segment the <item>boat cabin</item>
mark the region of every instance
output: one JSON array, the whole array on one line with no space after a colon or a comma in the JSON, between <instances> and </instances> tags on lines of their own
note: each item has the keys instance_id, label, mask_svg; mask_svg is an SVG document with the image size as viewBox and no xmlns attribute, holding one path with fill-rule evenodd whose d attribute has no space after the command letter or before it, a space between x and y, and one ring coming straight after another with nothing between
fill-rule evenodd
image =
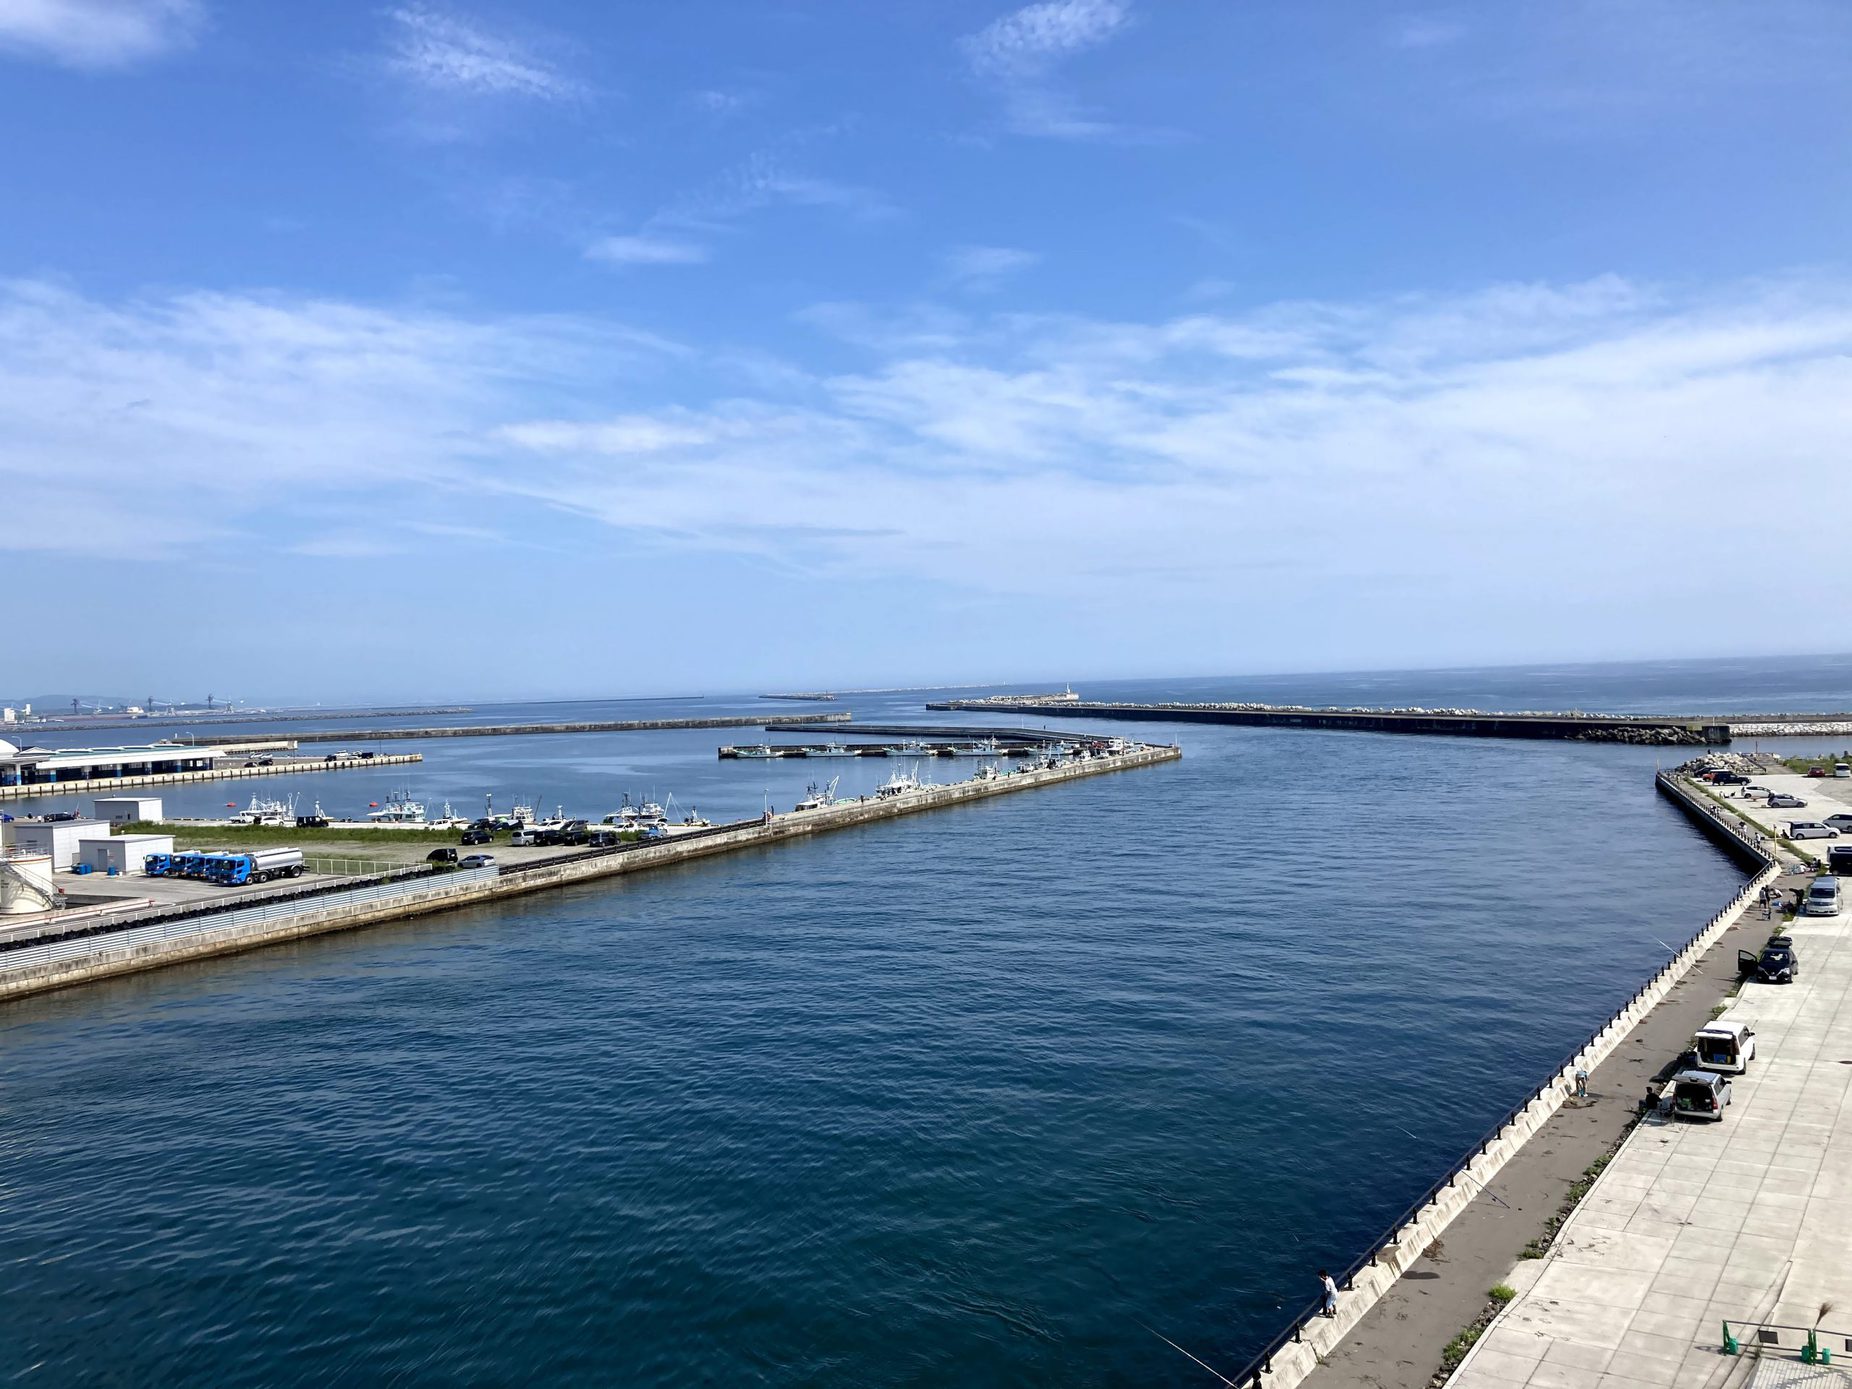
<instances>
[{"instance_id":1,"label":"boat cabin","mask_svg":"<svg viewBox=\"0 0 1852 1389\"><path fill-rule=\"evenodd\" d=\"M1735 1074L1746 1072L1748 1062L1755 1056L1755 1033L1745 1022L1724 1018L1708 1023L1699 1029L1693 1041L1697 1069L1708 1071Z\"/></svg>"}]
</instances>

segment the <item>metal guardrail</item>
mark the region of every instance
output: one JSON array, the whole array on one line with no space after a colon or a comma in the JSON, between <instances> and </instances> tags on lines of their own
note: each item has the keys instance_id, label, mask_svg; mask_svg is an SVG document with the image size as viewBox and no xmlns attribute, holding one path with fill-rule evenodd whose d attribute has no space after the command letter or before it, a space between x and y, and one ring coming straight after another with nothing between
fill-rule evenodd
<instances>
[{"instance_id":1,"label":"metal guardrail","mask_svg":"<svg viewBox=\"0 0 1852 1389\"><path fill-rule=\"evenodd\" d=\"M265 921L272 921L309 912L388 900L428 889L440 880L445 884L484 882L497 876L495 868L464 870L431 870L387 877L369 884L309 888L298 892L268 895L248 905L227 907L210 906L141 919L137 924L101 923L47 940L0 947L0 968L9 971L77 958L100 951L160 941L170 941Z\"/></svg>"},{"instance_id":2,"label":"metal guardrail","mask_svg":"<svg viewBox=\"0 0 1852 1389\"><path fill-rule=\"evenodd\" d=\"M1841 1355L1852 1355L1852 1335L1818 1326L1808 1327L1735 1319L1722 1322L1722 1347L1726 1355L1738 1355L1746 1348L1758 1351L1794 1351L1805 1364L1831 1364L1835 1346Z\"/></svg>"},{"instance_id":3,"label":"metal guardrail","mask_svg":"<svg viewBox=\"0 0 1852 1389\"><path fill-rule=\"evenodd\" d=\"M1744 845L1762 859L1763 867L1735 897L1689 937L1669 961L1550 1072L1547 1080L1516 1104L1415 1201L1358 1257L1334 1277L1340 1289L1350 1290L1358 1274L1375 1264L1397 1240L1398 1233L1415 1221L1462 1177L1474 1180L1467 1170L1533 1103L1547 1095L1571 1066L1671 971L1718 923L1748 904L1762 885L1763 876L1779 864L1766 847L1744 839ZM1228 1381L1239 1386L1258 1386L1272 1369L1271 1359L1287 1345L1301 1342L1306 1327L1323 1312L1323 1296L1312 1298L1285 1329L1276 1335ZM1661 772L1655 775L1660 788L1700 815L1705 809Z\"/></svg>"}]
</instances>

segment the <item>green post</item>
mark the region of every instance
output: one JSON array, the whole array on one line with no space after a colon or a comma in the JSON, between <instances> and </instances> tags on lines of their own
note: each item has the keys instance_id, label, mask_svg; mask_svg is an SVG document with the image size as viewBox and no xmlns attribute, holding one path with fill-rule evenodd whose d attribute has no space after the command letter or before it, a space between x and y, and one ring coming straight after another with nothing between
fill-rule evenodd
<instances>
[{"instance_id":1,"label":"green post","mask_svg":"<svg viewBox=\"0 0 1852 1389\"><path fill-rule=\"evenodd\" d=\"M1727 1320L1723 1324L1723 1349L1725 1354L1734 1356L1740 1353L1740 1344L1732 1333Z\"/></svg>"},{"instance_id":2,"label":"green post","mask_svg":"<svg viewBox=\"0 0 1852 1389\"><path fill-rule=\"evenodd\" d=\"M1807 1341L1801 1352L1801 1359L1803 1363L1811 1365L1819 1363L1819 1350L1815 1332L1810 1329Z\"/></svg>"}]
</instances>

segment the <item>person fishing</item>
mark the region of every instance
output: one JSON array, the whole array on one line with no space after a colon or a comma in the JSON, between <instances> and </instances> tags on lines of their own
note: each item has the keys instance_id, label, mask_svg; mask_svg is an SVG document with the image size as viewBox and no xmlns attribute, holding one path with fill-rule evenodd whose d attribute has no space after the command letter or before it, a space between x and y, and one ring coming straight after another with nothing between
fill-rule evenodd
<instances>
[{"instance_id":1,"label":"person fishing","mask_svg":"<svg viewBox=\"0 0 1852 1389\"><path fill-rule=\"evenodd\" d=\"M1334 1280L1326 1269L1321 1268L1318 1272L1323 1291L1323 1315L1334 1318L1337 1314L1337 1287Z\"/></svg>"}]
</instances>

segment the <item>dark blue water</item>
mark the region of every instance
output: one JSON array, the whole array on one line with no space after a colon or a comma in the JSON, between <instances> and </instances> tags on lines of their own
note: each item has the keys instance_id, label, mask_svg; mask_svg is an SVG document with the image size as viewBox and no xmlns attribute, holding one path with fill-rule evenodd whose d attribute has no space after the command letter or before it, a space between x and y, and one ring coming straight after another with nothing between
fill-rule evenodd
<instances>
[{"instance_id":1,"label":"dark blue water","mask_svg":"<svg viewBox=\"0 0 1852 1389\"><path fill-rule=\"evenodd\" d=\"M0 1008L0 1376L9 1382L270 1385L346 1380L657 1385L1199 1384L1203 1374L1148 1334L1139 1319L1230 1369L1310 1294L1312 1271L1359 1251L1732 892L1739 875L1652 793L1650 750L1151 725L1184 744L1186 760L626 880L92 986ZM773 768L714 762L714 734L423 744L431 783L515 788L539 775L588 810L619 784L694 785L756 808Z\"/></svg>"}]
</instances>

